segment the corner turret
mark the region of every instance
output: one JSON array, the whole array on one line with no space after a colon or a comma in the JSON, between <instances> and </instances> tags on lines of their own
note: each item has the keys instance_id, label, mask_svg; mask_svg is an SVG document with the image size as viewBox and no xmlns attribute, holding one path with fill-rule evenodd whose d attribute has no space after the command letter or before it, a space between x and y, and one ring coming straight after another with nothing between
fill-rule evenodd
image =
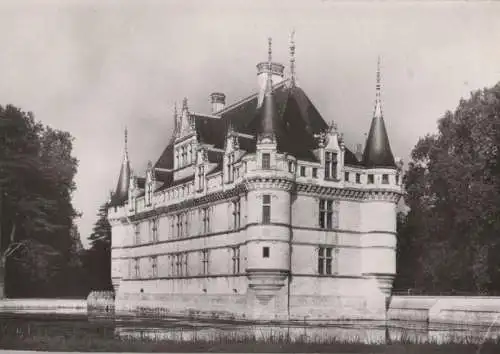
<instances>
[{"instance_id":1,"label":"corner turret","mask_svg":"<svg viewBox=\"0 0 500 354\"><path fill-rule=\"evenodd\" d=\"M125 127L124 138L124 156L120 171L117 186L111 198L111 206L117 206L123 204L128 198L128 192L130 176L131 171L129 159L128 154L128 149L127 145L128 133L127 129Z\"/></svg>"}]
</instances>

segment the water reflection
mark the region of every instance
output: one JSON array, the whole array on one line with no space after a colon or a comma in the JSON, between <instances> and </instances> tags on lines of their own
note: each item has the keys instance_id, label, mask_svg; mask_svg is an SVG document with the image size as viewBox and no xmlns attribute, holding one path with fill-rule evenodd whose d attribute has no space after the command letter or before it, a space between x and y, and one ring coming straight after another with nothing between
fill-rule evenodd
<instances>
[{"instance_id":1,"label":"water reflection","mask_svg":"<svg viewBox=\"0 0 500 354\"><path fill-rule=\"evenodd\" d=\"M69 318L57 318L53 316L38 316L34 317L18 315L0 316L0 338L16 337L63 338L70 340L74 338L103 339L128 339L189 342L241 342L246 341L316 343L434 343L479 343L485 340L500 340L500 327L447 325L430 325L424 322L393 321L387 324L375 322L339 322L331 325L315 326L302 324L288 325L251 325L239 323L226 323L172 319L150 320L122 320L118 321L89 319L85 317Z\"/></svg>"}]
</instances>

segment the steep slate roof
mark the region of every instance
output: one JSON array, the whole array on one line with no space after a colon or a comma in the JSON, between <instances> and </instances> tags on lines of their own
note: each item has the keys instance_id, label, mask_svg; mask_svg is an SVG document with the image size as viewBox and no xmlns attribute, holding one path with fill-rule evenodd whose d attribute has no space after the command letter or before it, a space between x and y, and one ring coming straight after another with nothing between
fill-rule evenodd
<instances>
[{"instance_id":1,"label":"steep slate roof","mask_svg":"<svg viewBox=\"0 0 500 354\"><path fill-rule=\"evenodd\" d=\"M383 117L374 117L372 121L364 152L362 161L363 165L369 168L384 168L382 167L392 168L396 168L395 162L390 145Z\"/></svg>"},{"instance_id":2,"label":"steep slate roof","mask_svg":"<svg viewBox=\"0 0 500 354\"><path fill-rule=\"evenodd\" d=\"M273 123L278 134L278 151L289 153L299 159L311 161L317 161L312 151L318 147L314 135L327 128L327 124L303 90L299 87L289 87L286 80L272 87L273 98L276 114ZM252 136L253 139L239 136L238 141L241 149L251 153L256 151L256 139L266 107L265 103L266 97L259 108L257 93L233 105L228 106L218 114L219 118L212 118L201 115L193 115L198 141L212 146L217 149L224 149L225 141L228 128L231 124L234 131ZM173 169L173 153L174 139L171 139L154 166L155 168L168 169ZM208 161L218 163L217 167L211 173L222 170L223 152L208 149ZM346 148L345 163L349 165L361 165L353 152ZM161 179L164 184L160 189L164 189L174 183L171 172L165 172Z\"/></svg>"}]
</instances>

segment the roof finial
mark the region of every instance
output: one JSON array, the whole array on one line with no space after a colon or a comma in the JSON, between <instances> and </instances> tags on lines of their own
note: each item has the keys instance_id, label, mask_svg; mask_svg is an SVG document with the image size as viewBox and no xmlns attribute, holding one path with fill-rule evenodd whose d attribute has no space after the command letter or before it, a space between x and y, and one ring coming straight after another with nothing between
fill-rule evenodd
<instances>
[{"instance_id":1,"label":"roof finial","mask_svg":"<svg viewBox=\"0 0 500 354\"><path fill-rule=\"evenodd\" d=\"M128 160L128 131L127 126L125 126L124 135L124 144L125 160Z\"/></svg>"},{"instance_id":2,"label":"roof finial","mask_svg":"<svg viewBox=\"0 0 500 354\"><path fill-rule=\"evenodd\" d=\"M381 59L379 54L377 62L376 87L376 98L374 112L374 117L382 117L381 96Z\"/></svg>"},{"instance_id":3,"label":"roof finial","mask_svg":"<svg viewBox=\"0 0 500 354\"><path fill-rule=\"evenodd\" d=\"M294 42L295 29L293 29L291 33L290 44L290 64L291 82L291 86L294 87L295 85L295 40Z\"/></svg>"},{"instance_id":4,"label":"roof finial","mask_svg":"<svg viewBox=\"0 0 500 354\"><path fill-rule=\"evenodd\" d=\"M270 36L268 39L268 70L267 81L267 85L266 89L270 91L271 89L272 91L272 39Z\"/></svg>"}]
</instances>

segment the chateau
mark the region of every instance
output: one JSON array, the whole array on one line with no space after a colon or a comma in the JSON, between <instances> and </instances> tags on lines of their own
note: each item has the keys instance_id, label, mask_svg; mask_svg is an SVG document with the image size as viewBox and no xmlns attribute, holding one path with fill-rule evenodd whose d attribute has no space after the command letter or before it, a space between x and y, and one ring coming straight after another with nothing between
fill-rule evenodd
<instances>
[{"instance_id":1,"label":"chateau","mask_svg":"<svg viewBox=\"0 0 500 354\"><path fill-rule=\"evenodd\" d=\"M367 118L367 126L371 124L364 148L351 151L334 123L322 116L295 79L295 45L291 45L290 76L285 78L283 65L273 62L270 41L268 60L257 65L258 88L252 96L228 105L224 93L211 93L212 111L204 114L192 112L185 98L179 112L175 109L173 134L155 163L149 163L144 178L132 174L125 141L125 153L116 189L111 198L108 217L112 227L112 279L115 291L115 307L117 314L151 310L174 315L259 320L285 320L386 319L386 300L390 295L395 272L396 230L396 205L401 195L401 164L396 162L392 154L382 112L380 94L380 65L377 71L375 106L373 116Z\"/></svg>"}]
</instances>

